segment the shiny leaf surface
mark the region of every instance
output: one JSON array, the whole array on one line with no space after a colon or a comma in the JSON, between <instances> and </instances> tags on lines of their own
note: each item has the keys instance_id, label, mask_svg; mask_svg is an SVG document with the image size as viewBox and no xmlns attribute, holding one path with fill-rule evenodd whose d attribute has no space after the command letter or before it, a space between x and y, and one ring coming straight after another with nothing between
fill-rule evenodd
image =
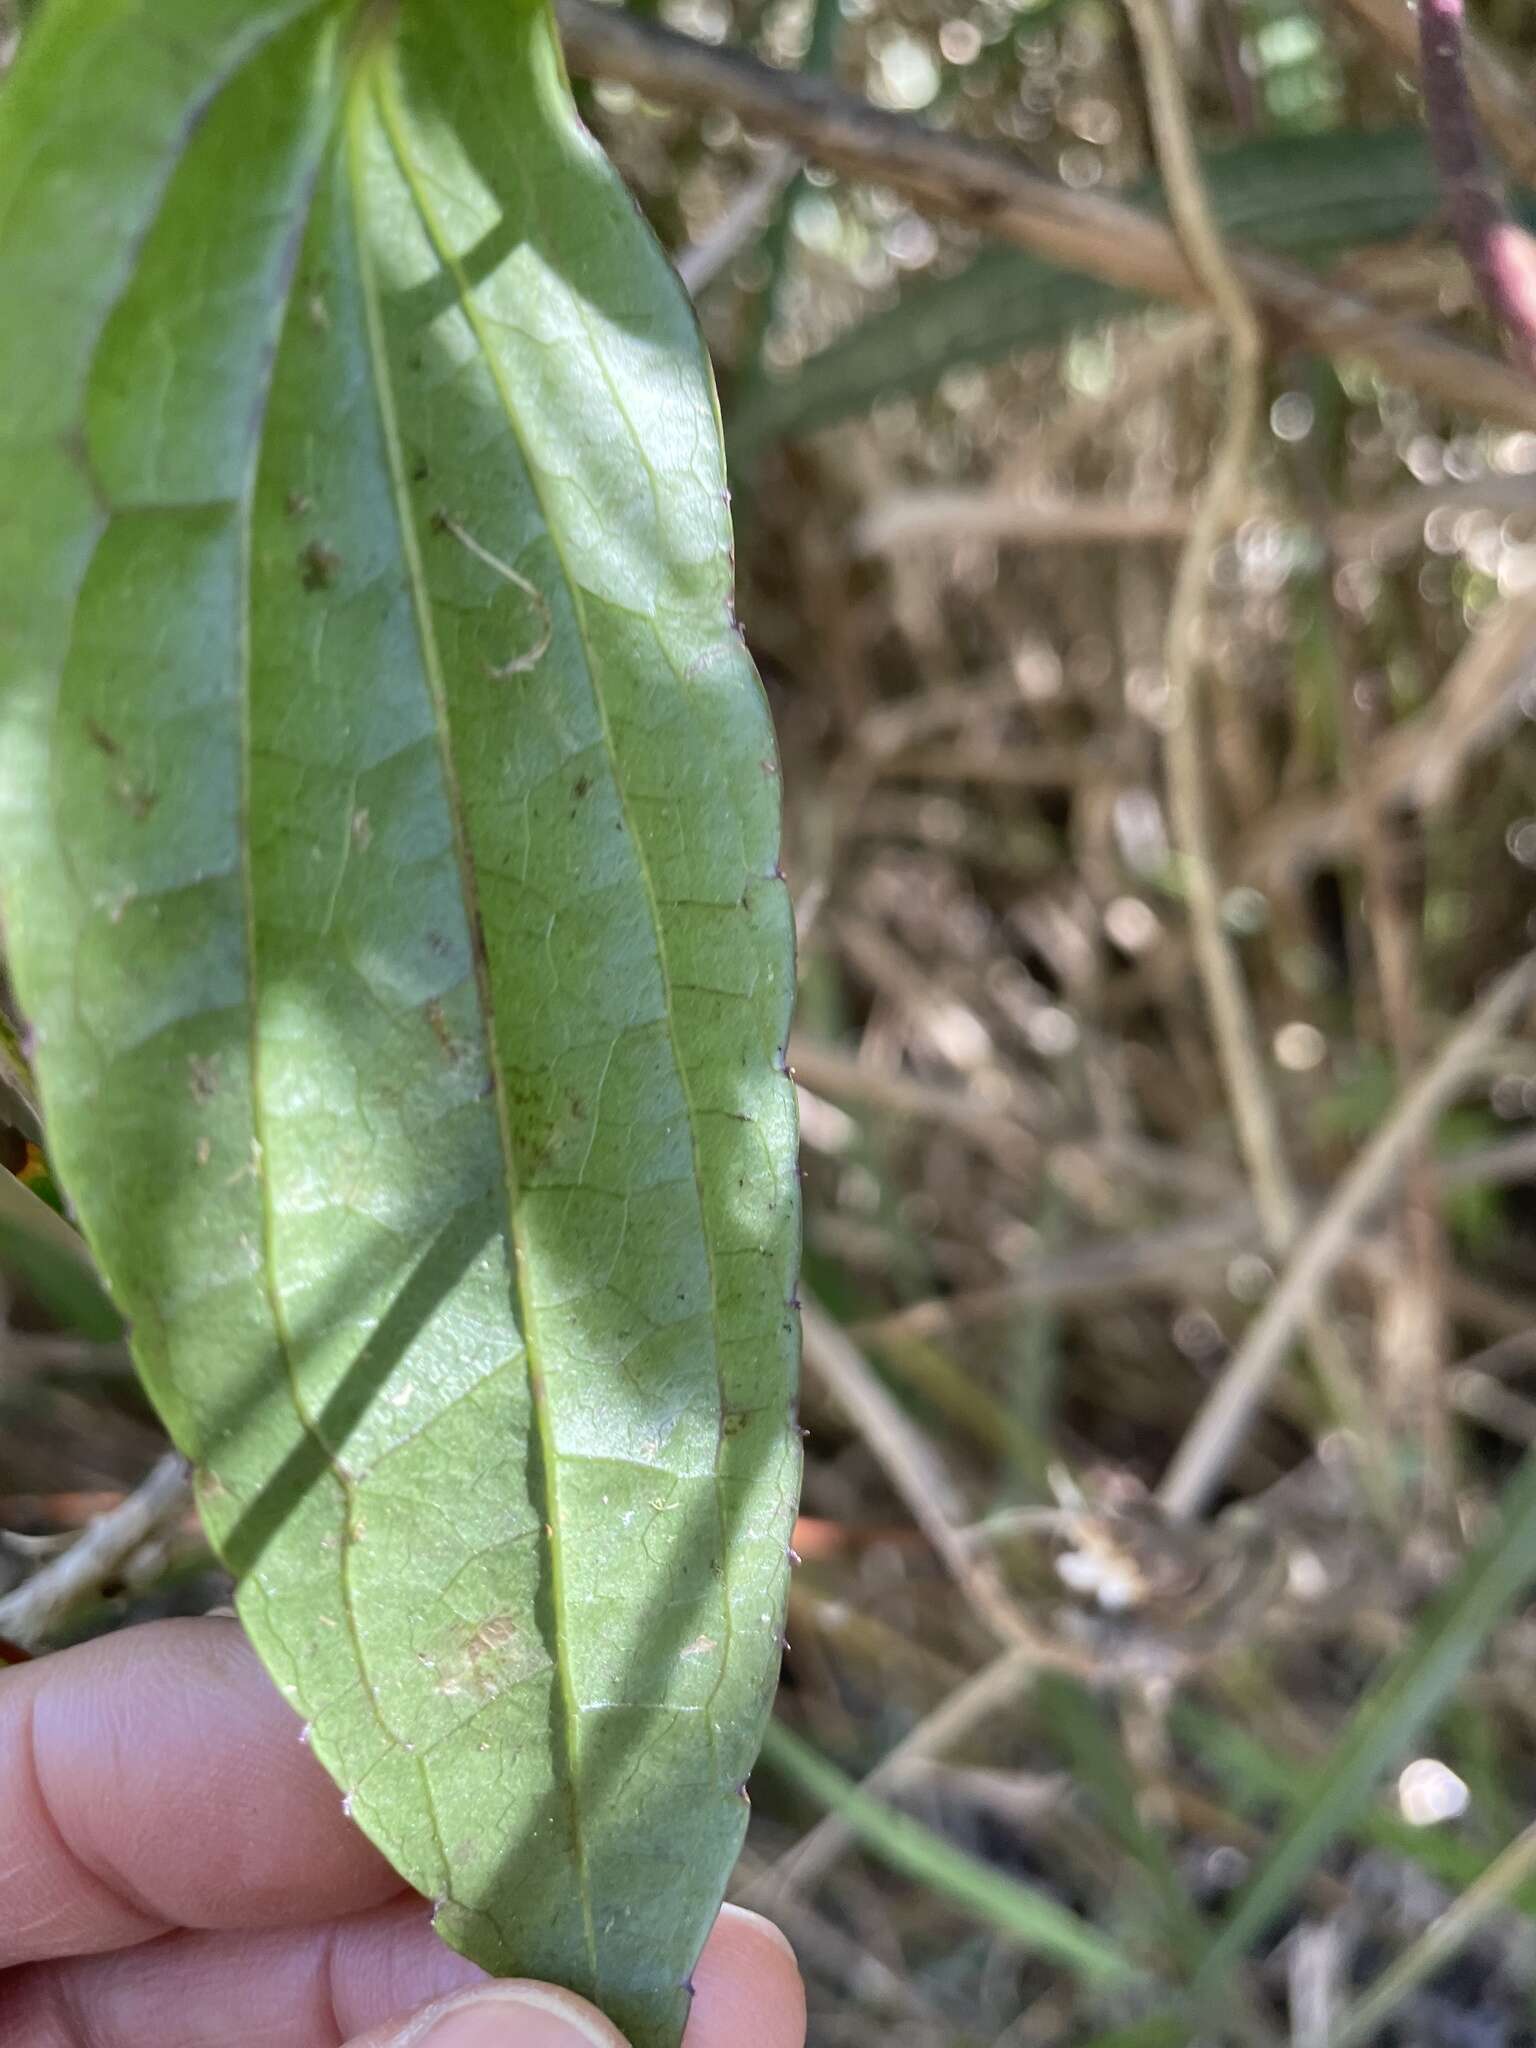
<instances>
[{"instance_id":1,"label":"shiny leaf surface","mask_svg":"<svg viewBox=\"0 0 1536 2048\"><path fill-rule=\"evenodd\" d=\"M174 1437L198 1462L209 1530L241 1578L241 1615L361 1824L439 1911L441 1931L490 1969L559 1978L597 1999L643 2048L679 2038L690 1970L741 1838L746 1779L775 1678L796 1475L793 1106L783 1055L792 985L790 910L777 868L777 766L761 691L733 623L722 458L708 370L681 290L573 111L547 12L498 0L410 1L395 15L292 0L54 0L29 38L0 110L0 569L9 599L0 672L0 838L8 954L31 1027L51 1149Z\"/></svg>"}]
</instances>

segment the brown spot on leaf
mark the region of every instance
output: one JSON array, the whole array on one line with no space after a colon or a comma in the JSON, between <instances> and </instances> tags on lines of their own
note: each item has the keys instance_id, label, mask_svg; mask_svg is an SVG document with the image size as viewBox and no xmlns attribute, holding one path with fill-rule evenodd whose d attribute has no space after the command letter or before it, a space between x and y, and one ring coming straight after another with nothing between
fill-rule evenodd
<instances>
[{"instance_id":1,"label":"brown spot on leaf","mask_svg":"<svg viewBox=\"0 0 1536 2048\"><path fill-rule=\"evenodd\" d=\"M488 1657L499 1655L512 1645L518 1633L518 1625L514 1617L506 1614L490 1616L469 1638L465 1646L465 1654L471 1665L477 1665Z\"/></svg>"},{"instance_id":2,"label":"brown spot on leaf","mask_svg":"<svg viewBox=\"0 0 1536 2048\"><path fill-rule=\"evenodd\" d=\"M334 585L342 565L342 558L336 550L324 541L316 539L307 543L298 556L301 582L305 590L312 593L327 589Z\"/></svg>"},{"instance_id":3,"label":"brown spot on leaf","mask_svg":"<svg viewBox=\"0 0 1536 2048\"><path fill-rule=\"evenodd\" d=\"M462 1055L463 1047L454 1037L450 1029L441 1000L433 996L425 1005L425 1015L445 1059L451 1064L456 1064Z\"/></svg>"},{"instance_id":4,"label":"brown spot on leaf","mask_svg":"<svg viewBox=\"0 0 1536 2048\"><path fill-rule=\"evenodd\" d=\"M159 802L159 794L126 776L115 785L114 794L135 822L143 822L152 814Z\"/></svg>"}]
</instances>

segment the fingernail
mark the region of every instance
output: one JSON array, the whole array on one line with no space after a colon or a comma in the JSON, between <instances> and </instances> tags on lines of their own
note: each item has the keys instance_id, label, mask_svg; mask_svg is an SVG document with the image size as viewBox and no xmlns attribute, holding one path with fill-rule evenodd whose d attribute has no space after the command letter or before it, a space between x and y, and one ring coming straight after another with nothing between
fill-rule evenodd
<instances>
[{"instance_id":1,"label":"fingernail","mask_svg":"<svg viewBox=\"0 0 1536 2048\"><path fill-rule=\"evenodd\" d=\"M593 2010L568 1994L544 1985L504 1984L453 1995L419 2016L400 2038L396 2048L626 2048L621 2036Z\"/></svg>"}]
</instances>

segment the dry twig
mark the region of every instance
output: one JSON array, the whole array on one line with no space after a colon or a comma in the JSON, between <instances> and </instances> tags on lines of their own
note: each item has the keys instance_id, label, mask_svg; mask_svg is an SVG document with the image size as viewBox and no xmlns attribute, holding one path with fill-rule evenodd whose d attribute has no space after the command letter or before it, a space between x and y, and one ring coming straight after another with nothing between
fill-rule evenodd
<instances>
[{"instance_id":1,"label":"dry twig","mask_svg":"<svg viewBox=\"0 0 1536 2048\"><path fill-rule=\"evenodd\" d=\"M1463 0L1417 0L1424 104L1431 148L1441 179L1455 236L1482 299L1504 331L1515 360L1536 374L1536 243L1510 218L1503 183L1484 150L1465 61Z\"/></svg>"},{"instance_id":2,"label":"dry twig","mask_svg":"<svg viewBox=\"0 0 1536 2048\"><path fill-rule=\"evenodd\" d=\"M1032 546L1114 545L1188 537L1196 508L1192 500L1101 497L992 483L973 487L918 487L894 491L872 502L852 528L851 544L857 552L883 553L923 543L949 545L977 539ZM1490 475L1461 482L1412 487L1375 506L1336 512L1319 525L1335 553L1384 560L1422 545L1426 521L1435 513L1491 511L1536 519L1536 484L1529 476ZM1292 516L1280 500L1249 492L1234 506L1234 523L1259 518L1284 523Z\"/></svg>"},{"instance_id":3,"label":"dry twig","mask_svg":"<svg viewBox=\"0 0 1536 2048\"><path fill-rule=\"evenodd\" d=\"M1405 804L1424 814L1446 803L1458 787L1468 763L1503 739L1520 722L1522 706L1536 676L1536 590L1509 598L1466 642L1427 708L1374 740L1357 791L1280 805L1241 852L1237 867L1243 878L1265 884L1287 870L1301 871L1339 856L1354 845L1364 803L1379 809Z\"/></svg>"},{"instance_id":4,"label":"dry twig","mask_svg":"<svg viewBox=\"0 0 1536 2048\"><path fill-rule=\"evenodd\" d=\"M1267 1239L1278 1248L1288 1243L1296 1227L1298 1205L1282 1151L1277 1118L1267 1085L1248 998L1223 922L1202 750L1200 638L1216 550L1224 533L1234 525L1250 490L1250 472L1262 393L1263 335L1244 283L1232 266L1214 219L1196 156L1172 34L1160 0L1125 0L1142 59L1151 124L1172 218L1190 261L1216 306L1228 339L1229 384L1221 433L1179 564L1166 628L1163 666L1171 703L1166 755L1171 820L1182 867L1192 940L1238 1140Z\"/></svg>"},{"instance_id":5,"label":"dry twig","mask_svg":"<svg viewBox=\"0 0 1536 2048\"><path fill-rule=\"evenodd\" d=\"M1536 182L1536 101L1493 48L1468 32L1463 37L1466 69L1476 110L1513 169L1523 178ZM1419 62L1418 31L1414 9L1407 0L1342 0L1342 5L1357 18L1411 71Z\"/></svg>"},{"instance_id":6,"label":"dry twig","mask_svg":"<svg viewBox=\"0 0 1536 2048\"><path fill-rule=\"evenodd\" d=\"M836 171L901 192L916 204L1062 265L1156 297L1200 304L1208 294L1189 268L1173 233L1157 217L1104 195L1072 191L1037 175L1006 151L941 133L853 98L819 77L777 71L739 52L712 48L635 13L585 0L559 0L558 14L567 55L575 70L622 80L662 103L733 112L749 130L778 137ZM1488 356L1388 314L1366 298L1332 288L1297 266L1254 252L1234 257L1234 267L1271 319L1324 353L1356 354L1375 363L1388 378L1466 412L1536 427L1536 391L1518 372Z\"/></svg>"},{"instance_id":7,"label":"dry twig","mask_svg":"<svg viewBox=\"0 0 1536 2048\"><path fill-rule=\"evenodd\" d=\"M1164 642L1164 670L1172 706L1165 747L1170 818L1182 868L1192 949L1203 990L1224 1088L1267 1247L1277 1257L1288 1251L1299 1227L1302 1206L1284 1149L1248 994L1224 920L1207 789L1200 683L1203 661L1200 639L1216 551L1246 501L1262 403L1263 335L1249 292L1221 237L1200 171L1176 52L1162 0L1126 0L1142 61L1152 132L1172 218L1191 265L1201 277L1227 334L1229 382L1221 431L1177 571ZM1338 1412L1360 1435L1378 1504L1385 1511L1388 1495L1367 1423L1366 1404L1345 1346L1318 1320L1309 1331L1312 1352Z\"/></svg>"},{"instance_id":8,"label":"dry twig","mask_svg":"<svg viewBox=\"0 0 1536 2048\"><path fill-rule=\"evenodd\" d=\"M674 264L685 287L693 298L700 296L748 246L799 167L800 160L792 151L782 147L776 148L732 200L705 236L674 254Z\"/></svg>"},{"instance_id":9,"label":"dry twig","mask_svg":"<svg viewBox=\"0 0 1536 2048\"><path fill-rule=\"evenodd\" d=\"M1239 1192L1218 1207L1158 1231L1112 1238L1043 1253L1021 1264L1012 1278L995 1285L927 1298L853 1325L849 1333L858 1342L874 1344L904 1338L938 1339L968 1328L1003 1321L1028 1308L1083 1306L1129 1294L1187 1288L1220 1269L1238 1252L1259 1243L1261 1234L1253 1204ZM1430 1184L1439 1193L1472 1186L1495 1186L1528 1179L1536 1168L1536 1138L1525 1134L1433 1163ZM1494 1307L1487 1290L1463 1276L1451 1275L1452 1309L1467 1320L1489 1322ZM1493 1317L1499 1327L1536 1345L1526 1310L1518 1305ZM1373 1279L1381 1277L1375 1259L1365 1261ZM1309 1216L1320 1214L1320 1204L1309 1197ZM1354 1250L1374 1253L1375 1245L1360 1245Z\"/></svg>"},{"instance_id":10,"label":"dry twig","mask_svg":"<svg viewBox=\"0 0 1536 2048\"><path fill-rule=\"evenodd\" d=\"M871 506L853 526L849 543L858 554L889 552L917 541L939 540L948 546L969 539L1001 539L1017 545L1076 548L1089 545L1125 545L1184 537L1189 532L1195 508L1186 501L1084 496L1035 490L1028 495L1011 489L931 488L894 493ZM1244 517L1247 507L1235 508L1235 517Z\"/></svg>"},{"instance_id":11,"label":"dry twig","mask_svg":"<svg viewBox=\"0 0 1536 2048\"><path fill-rule=\"evenodd\" d=\"M1371 1212L1388 1194L1439 1115L1481 1063L1489 1047L1536 993L1536 954L1530 954L1498 980L1406 1093L1340 1182L1326 1206L1301 1239L1285 1271L1187 1432L1158 1492L1163 1507L1173 1519L1190 1519L1206 1505L1303 1320L1317 1303L1328 1280L1350 1252Z\"/></svg>"},{"instance_id":12,"label":"dry twig","mask_svg":"<svg viewBox=\"0 0 1536 2048\"><path fill-rule=\"evenodd\" d=\"M1238 1249L1258 1239L1258 1222L1251 1205L1240 1199L1211 1214L1190 1219L1161 1231L1097 1242L1021 1261L1012 1278L993 1286L923 1300L855 1326L852 1335L866 1342L883 1341L898 1337L938 1338L968 1326L1003 1320L1024 1308L1085 1303L1143 1289L1152 1291L1189 1283L1195 1274L1222 1264Z\"/></svg>"},{"instance_id":13,"label":"dry twig","mask_svg":"<svg viewBox=\"0 0 1536 2048\"><path fill-rule=\"evenodd\" d=\"M960 1686L911 1729L860 1782L861 1792L888 1797L922 1765L953 1750L993 1714L1015 1706L1039 1672L1039 1661L1032 1649L1015 1649L1004 1652ZM775 1914L784 1899L811 1892L857 1838L843 1815L829 1811L796 1844L754 1880L742 1902Z\"/></svg>"},{"instance_id":14,"label":"dry twig","mask_svg":"<svg viewBox=\"0 0 1536 2048\"><path fill-rule=\"evenodd\" d=\"M1358 690L1355 679L1368 655L1338 595L1337 558L1329 534L1327 483L1315 449L1305 439L1295 452L1300 498L1324 551L1318 583L1318 617L1329 669L1338 740L1337 753L1345 797L1354 805L1361 883L1361 910L1381 1030L1399 1087L1405 1085L1422 1060L1419 923L1405 896L1397 823L1369 792L1369 773L1377 715ZM1445 1233L1432 1182L1432 1163L1426 1151L1410 1163L1404 1175L1402 1211L1395 1240L1383 1247L1388 1271L1377 1293L1378 1350L1387 1400L1402 1444L1417 1446L1424 1476L1423 1504L1444 1510L1454 1491L1454 1459L1441 1376L1450 1344L1444 1280L1449 1261Z\"/></svg>"},{"instance_id":15,"label":"dry twig","mask_svg":"<svg viewBox=\"0 0 1536 2048\"><path fill-rule=\"evenodd\" d=\"M983 1626L999 1643L1029 1652L1038 1668L1057 1669L1081 1677L1098 1675L1095 1659L1051 1640L1031 1626L1009 1595L993 1560L977 1550L967 1536L967 1508L932 1444L904 1414L846 1332L809 1296L801 1305L806 1367L818 1376L861 1437Z\"/></svg>"},{"instance_id":16,"label":"dry twig","mask_svg":"<svg viewBox=\"0 0 1536 2048\"><path fill-rule=\"evenodd\" d=\"M114 1578L141 1547L185 1515L192 1497L189 1470L181 1455L169 1452L156 1463L139 1487L118 1504L90 1523L73 1544L0 1600L0 1634L28 1649L43 1648L72 1608Z\"/></svg>"}]
</instances>

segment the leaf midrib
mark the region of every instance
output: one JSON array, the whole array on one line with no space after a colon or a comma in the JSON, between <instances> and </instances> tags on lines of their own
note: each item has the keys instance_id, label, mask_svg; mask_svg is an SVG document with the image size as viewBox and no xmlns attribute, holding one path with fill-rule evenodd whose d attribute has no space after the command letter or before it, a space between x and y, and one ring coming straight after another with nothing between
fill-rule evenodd
<instances>
[{"instance_id":1,"label":"leaf midrib","mask_svg":"<svg viewBox=\"0 0 1536 2048\"><path fill-rule=\"evenodd\" d=\"M445 681L433 621L431 600L410 500L375 274L363 212L362 122L370 101L393 150L395 145L378 99L382 61L375 59L355 81L346 114L348 181L370 373L390 477L393 505L432 714L484 1035L506 1194L506 1220L534 1425L539 1445L540 1519L549 1569L556 1638L554 1662L567 1770L566 1803L570 1815L588 1964L595 1982L598 1969L596 1926L578 1771L577 1706L572 1685L557 1459L546 1384L540 1360L536 1316L528 1287L529 1261L519 1218L520 1193L477 887L451 737Z\"/></svg>"},{"instance_id":2,"label":"leaf midrib","mask_svg":"<svg viewBox=\"0 0 1536 2048\"><path fill-rule=\"evenodd\" d=\"M663 996L663 1024L684 1107L709 1290L710 1352L722 1431L727 1402L719 1340L719 1290L713 1236L706 1211L697 1113L690 1076L677 1038L672 978L659 899L642 836L635 825L597 662L592 650L582 586L568 562L557 522L552 518L512 400L475 306L473 293L446 239L410 157L393 75L380 66L376 80L380 121L424 232L455 292L455 299L493 385L567 592L580 644L583 666L620 812L644 893ZM716 1541L721 1570L721 1635L716 1681L705 1710L712 1745L719 1734L713 1707L732 1667L734 1610L731 1586L731 1543L720 1469L719 1438L710 1474L716 1513ZM658 480L596 340L580 296L572 291L569 297L588 335L592 356L648 473L654 495ZM658 635L657 644L681 685L685 680ZM480 75L466 65L467 75Z\"/></svg>"}]
</instances>

